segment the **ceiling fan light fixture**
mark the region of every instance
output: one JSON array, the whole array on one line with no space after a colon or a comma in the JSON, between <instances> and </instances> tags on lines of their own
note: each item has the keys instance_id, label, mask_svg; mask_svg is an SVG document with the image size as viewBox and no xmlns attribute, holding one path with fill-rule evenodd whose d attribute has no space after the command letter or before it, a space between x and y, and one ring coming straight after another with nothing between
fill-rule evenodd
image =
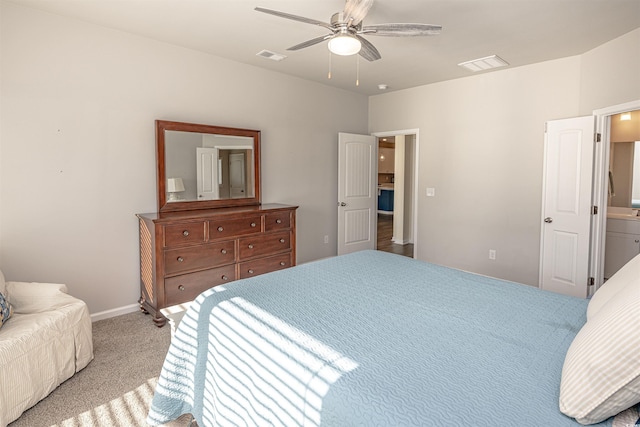
<instances>
[{"instance_id":1,"label":"ceiling fan light fixture","mask_svg":"<svg viewBox=\"0 0 640 427\"><path fill-rule=\"evenodd\" d=\"M362 45L360 41L355 37L351 35L347 34L340 34L330 39L328 43L328 49L334 54L344 56L348 56L356 54L361 50Z\"/></svg>"}]
</instances>

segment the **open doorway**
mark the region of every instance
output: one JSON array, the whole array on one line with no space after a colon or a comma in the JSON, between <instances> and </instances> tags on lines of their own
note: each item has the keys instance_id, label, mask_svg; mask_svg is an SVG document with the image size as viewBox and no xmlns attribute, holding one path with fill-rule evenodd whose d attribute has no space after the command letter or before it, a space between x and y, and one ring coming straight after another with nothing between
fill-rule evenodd
<instances>
[{"instance_id":1,"label":"open doorway","mask_svg":"<svg viewBox=\"0 0 640 427\"><path fill-rule=\"evenodd\" d=\"M417 131L399 131L373 135L378 137L378 159L377 182L378 211L377 218L377 238L376 249L415 258L415 203L417 145Z\"/></svg>"},{"instance_id":2,"label":"open doorway","mask_svg":"<svg viewBox=\"0 0 640 427\"><path fill-rule=\"evenodd\" d=\"M605 218L604 281L609 278L630 260L640 253L640 200L640 110L633 110L609 116L608 146L609 150L608 175L607 214Z\"/></svg>"},{"instance_id":3,"label":"open doorway","mask_svg":"<svg viewBox=\"0 0 640 427\"><path fill-rule=\"evenodd\" d=\"M600 215L595 215L592 227L592 242L590 254L591 262L591 275L594 279L596 291L603 284L607 276L612 274L611 268L605 273L607 251L610 257L616 249L611 246L616 240L620 243L629 239L617 239L622 236L612 235L620 230L611 229L608 219L620 213L620 209L625 209L611 204L611 192L621 195L622 187L616 185L616 181L620 182L621 177L614 177L612 188L609 173L616 162L615 155L615 147L612 154L612 146L620 139L618 129L620 122L626 122L628 117L622 117L630 112L633 119L640 109L640 99L628 103L617 105L594 111L593 113L596 118L596 130L601 136L602 144L596 144L596 156L594 168L594 206L601 206ZM631 185L631 203L633 203L633 185ZM637 246L636 238L632 238L631 242ZM627 175L633 181L633 172ZM632 160L627 155L627 162ZM636 248L640 252L640 245Z\"/></svg>"}]
</instances>

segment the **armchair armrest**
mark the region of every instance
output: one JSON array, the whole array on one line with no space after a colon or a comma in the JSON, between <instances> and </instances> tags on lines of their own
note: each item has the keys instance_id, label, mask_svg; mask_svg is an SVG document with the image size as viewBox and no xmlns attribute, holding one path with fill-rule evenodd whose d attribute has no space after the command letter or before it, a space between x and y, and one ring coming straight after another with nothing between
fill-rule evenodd
<instances>
[{"instance_id":1,"label":"armchair armrest","mask_svg":"<svg viewBox=\"0 0 640 427\"><path fill-rule=\"evenodd\" d=\"M6 282L8 299L14 308L15 313L25 314L42 312L51 310L66 304L76 299L67 294L68 290L65 284L30 282Z\"/></svg>"}]
</instances>

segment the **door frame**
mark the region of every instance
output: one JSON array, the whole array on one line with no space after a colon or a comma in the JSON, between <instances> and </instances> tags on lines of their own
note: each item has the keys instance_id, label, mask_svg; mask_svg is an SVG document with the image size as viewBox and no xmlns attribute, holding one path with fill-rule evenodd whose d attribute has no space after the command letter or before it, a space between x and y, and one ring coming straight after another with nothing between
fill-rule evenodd
<instances>
[{"instance_id":1,"label":"door frame","mask_svg":"<svg viewBox=\"0 0 640 427\"><path fill-rule=\"evenodd\" d=\"M418 191L419 163L419 149L420 145L419 140L419 131L419 128L409 129L390 131L375 132L370 134L378 138L402 135L415 135L415 146L413 170L414 189L412 199L413 206L412 219L413 258L417 260L418 248L418 232L417 228L418 208ZM377 183L377 161L374 179L375 178ZM376 246L377 244L377 235L376 237ZM377 222L377 214L376 216L376 224Z\"/></svg>"},{"instance_id":2,"label":"door frame","mask_svg":"<svg viewBox=\"0 0 640 427\"><path fill-rule=\"evenodd\" d=\"M592 111L596 119L596 133L601 134L601 140L596 145L594 163L593 196L593 204L598 207L598 214L592 224L592 235L590 276L594 278L595 286L594 293L604 282L604 268L608 194L608 173L610 157L610 130L611 116L625 112L640 109L640 99Z\"/></svg>"}]
</instances>

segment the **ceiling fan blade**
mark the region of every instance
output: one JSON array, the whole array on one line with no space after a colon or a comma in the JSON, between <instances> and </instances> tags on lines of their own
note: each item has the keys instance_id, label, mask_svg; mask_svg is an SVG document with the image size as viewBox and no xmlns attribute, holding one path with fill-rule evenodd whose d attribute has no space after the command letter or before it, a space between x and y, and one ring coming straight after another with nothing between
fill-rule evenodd
<instances>
[{"instance_id":1,"label":"ceiling fan blade","mask_svg":"<svg viewBox=\"0 0 640 427\"><path fill-rule=\"evenodd\" d=\"M257 6L254 10L265 13L288 19L319 26L332 30L332 26L328 23L317 20L286 13L269 9L258 7Z\"/></svg>"},{"instance_id":2,"label":"ceiling fan blade","mask_svg":"<svg viewBox=\"0 0 640 427\"><path fill-rule=\"evenodd\" d=\"M358 25L365 17L373 4L373 0L346 0L345 8L343 14L343 18L345 23L351 20L351 25Z\"/></svg>"},{"instance_id":3,"label":"ceiling fan blade","mask_svg":"<svg viewBox=\"0 0 640 427\"><path fill-rule=\"evenodd\" d=\"M298 50L317 44L326 40L332 37L334 35L332 34L328 34L330 35L326 35L315 38L301 43L291 47L287 48L287 50L292 51Z\"/></svg>"},{"instance_id":4,"label":"ceiling fan blade","mask_svg":"<svg viewBox=\"0 0 640 427\"><path fill-rule=\"evenodd\" d=\"M362 45L361 49L359 53L363 58L371 62L376 60L381 59L381 55L374 45L364 38L356 34L355 37L360 41Z\"/></svg>"},{"instance_id":5,"label":"ceiling fan blade","mask_svg":"<svg viewBox=\"0 0 640 427\"><path fill-rule=\"evenodd\" d=\"M390 23L388 24L368 25L363 27L358 33L363 34L383 36L395 36L399 37L410 36L427 36L440 34L442 27L438 25L423 24L415 23Z\"/></svg>"}]
</instances>

